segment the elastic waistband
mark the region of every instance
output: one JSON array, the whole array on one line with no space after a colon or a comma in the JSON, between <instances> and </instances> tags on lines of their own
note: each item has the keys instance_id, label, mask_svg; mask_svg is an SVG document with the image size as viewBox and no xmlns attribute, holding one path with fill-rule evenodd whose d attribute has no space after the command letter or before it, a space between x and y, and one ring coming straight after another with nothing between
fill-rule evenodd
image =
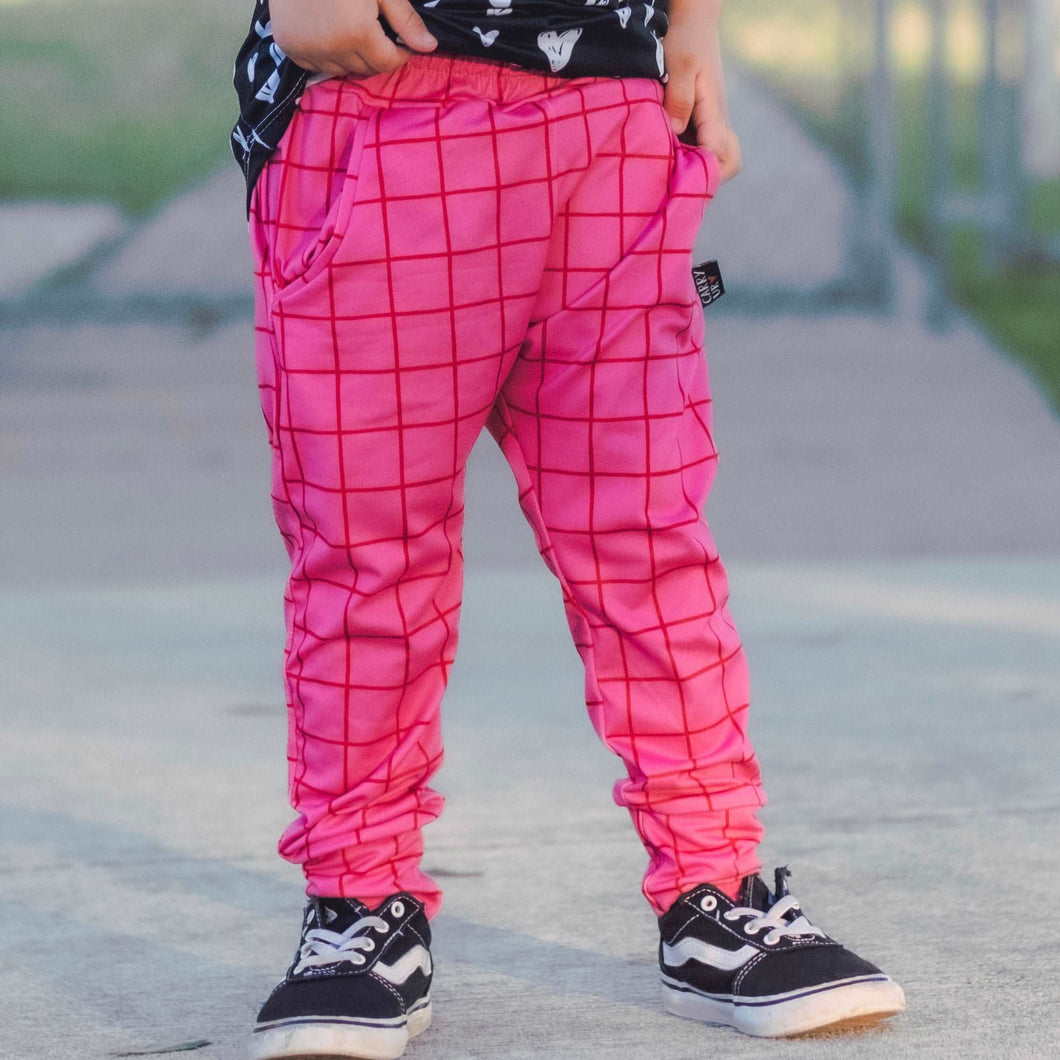
<instances>
[{"instance_id":1,"label":"elastic waistband","mask_svg":"<svg viewBox=\"0 0 1060 1060\"><path fill-rule=\"evenodd\" d=\"M620 79L611 76L565 77L490 58L436 51L426 53L411 51L405 64L397 70L366 75L349 75L339 80L358 85L363 93L377 100L386 100L399 104L403 101L415 102L440 101L463 98L487 99L499 102L515 101L544 93L604 81L613 82ZM658 90L661 99L661 84Z\"/></svg>"}]
</instances>

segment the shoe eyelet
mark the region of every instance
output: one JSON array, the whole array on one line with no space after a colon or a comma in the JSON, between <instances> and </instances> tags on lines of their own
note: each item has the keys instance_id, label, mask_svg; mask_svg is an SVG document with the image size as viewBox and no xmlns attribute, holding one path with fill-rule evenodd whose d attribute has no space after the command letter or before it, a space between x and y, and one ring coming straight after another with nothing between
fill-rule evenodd
<instances>
[{"instance_id":1,"label":"shoe eyelet","mask_svg":"<svg viewBox=\"0 0 1060 1060\"><path fill-rule=\"evenodd\" d=\"M760 928L756 926L750 921L746 921L743 927L744 931L747 935L753 936L757 934Z\"/></svg>"},{"instance_id":2,"label":"shoe eyelet","mask_svg":"<svg viewBox=\"0 0 1060 1060\"><path fill-rule=\"evenodd\" d=\"M372 952L375 948L375 944L373 940L369 938L366 938L365 943L366 943L363 948L366 952Z\"/></svg>"},{"instance_id":3,"label":"shoe eyelet","mask_svg":"<svg viewBox=\"0 0 1060 1060\"><path fill-rule=\"evenodd\" d=\"M363 965L366 963L366 959L360 952L355 954L351 955L350 959L354 964L359 965Z\"/></svg>"},{"instance_id":4,"label":"shoe eyelet","mask_svg":"<svg viewBox=\"0 0 1060 1060\"><path fill-rule=\"evenodd\" d=\"M779 938L771 938L767 935L763 941L765 945L770 946L775 946L780 941Z\"/></svg>"},{"instance_id":5,"label":"shoe eyelet","mask_svg":"<svg viewBox=\"0 0 1060 1060\"><path fill-rule=\"evenodd\" d=\"M701 899L699 904L702 911L709 913L714 911L719 904L715 896L707 894Z\"/></svg>"},{"instance_id":6,"label":"shoe eyelet","mask_svg":"<svg viewBox=\"0 0 1060 1060\"><path fill-rule=\"evenodd\" d=\"M390 913L396 918L402 917L405 913L405 906L399 899L398 901L393 902L390 908Z\"/></svg>"}]
</instances>

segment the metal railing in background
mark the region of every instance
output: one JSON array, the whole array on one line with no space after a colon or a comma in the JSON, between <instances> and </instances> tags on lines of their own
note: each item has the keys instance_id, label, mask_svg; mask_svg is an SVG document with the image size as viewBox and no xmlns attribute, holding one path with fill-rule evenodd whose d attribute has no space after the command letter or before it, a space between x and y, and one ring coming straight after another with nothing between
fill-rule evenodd
<instances>
[{"instance_id":1,"label":"metal railing in background","mask_svg":"<svg viewBox=\"0 0 1060 1060\"><path fill-rule=\"evenodd\" d=\"M1027 219L1027 183L1022 153L1021 83L1025 68L1016 35L1025 38L1030 26L1023 0L983 0L981 13L984 39L984 70L980 93L977 145L981 169L978 191L960 193L953 184L949 114L950 68L947 58L947 34L950 0L931 0L931 47L928 122L928 142L931 148L926 194L930 252L937 269L926 310L929 321L939 326L946 323L951 270L950 231L955 224L970 225L981 234L984 267L994 271L1010 266L1034 251Z\"/></svg>"},{"instance_id":2,"label":"metal railing in background","mask_svg":"<svg viewBox=\"0 0 1060 1060\"><path fill-rule=\"evenodd\" d=\"M896 199L897 161L895 127L894 72L892 62L891 26L893 21L892 0L871 0L872 64L867 83L865 120L864 183L859 190L860 202L848 234L850 285L856 295L884 308L891 306L894 293L894 268L892 246Z\"/></svg>"},{"instance_id":3,"label":"metal railing in background","mask_svg":"<svg viewBox=\"0 0 1060 1060\"><path fill-rule=\"evenodd\" d=\"M924 313L930 323L945 325L952 273L952 233L955 225L973 227L981 241L983 267L990 270L1004 269L1024 261L1060 258L1060 248L1035 237L1029 225L1027 205L1028 179L1024 155L1029 77L1057 78L1055 69L1034 69L1034 63L1055 63L1055 40L1040 40L1057 29L1056 0L978 0L974 7L982 37L983 67L978 92L977 156L980 170L975 190L962 190L956 186L953 162L952 113L953 72L948 47L953 0L921 0L929 29L924 105L927 151L924 211L926 226L925 250L935 270ZM893 34L896 0L865 0L871 7L871 69L860 73L866 85L864 123L864 176L858 187L859 208L850 233L850 285L857 294L884 308L892 303L894 286L893 242L898 178L895 109L897 75ZM842 0L846 17L867 20L869 13L863 4Z\"/></svg>"}]
</instances>

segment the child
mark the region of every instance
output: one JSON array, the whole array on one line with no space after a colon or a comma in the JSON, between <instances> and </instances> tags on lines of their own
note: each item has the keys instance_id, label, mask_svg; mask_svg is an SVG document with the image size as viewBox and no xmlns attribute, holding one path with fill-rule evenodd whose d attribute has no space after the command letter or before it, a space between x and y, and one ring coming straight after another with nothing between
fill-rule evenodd
<instances>
[{"instance_id":1,"label":"child","mask_svg":"<svg viewBox=\"0 0 1060 1060\"><path fill-rule=\"evenodd\" d=\"M900 987L807 921L778 869L772 892L758 875L760 776L747 734L748 686L744 654L726 606L728 581L702 513L715 468L702 310L690 270L693 243L708 199L739 167L739 146L727 123L717 35L718 0L672 0L668 10L637 0L425 0L271 0L259 0L252 32L236 64L243 114L233 135L247 181L257 284L257 366L273 465L273 507L293 566L285 598L290 797L298 817L281 838L280 853L305 868L308 898L296 960L258 1014L254 1056L396 1057L431 1022L430 920L441 906L438 885L420 870L421 827L439 814L443 798L427 785L442 760L438 710L456 648L461 595L464 462L485 425L510 463L542 557L561 584L569 626L586 669L586 705L598 734L623 760L628 775L614 787L650 855L642 890L659 918L663 998L669 1012L773 1036L883 1018L905 1007Z\"/></svg>"}]
</instances>

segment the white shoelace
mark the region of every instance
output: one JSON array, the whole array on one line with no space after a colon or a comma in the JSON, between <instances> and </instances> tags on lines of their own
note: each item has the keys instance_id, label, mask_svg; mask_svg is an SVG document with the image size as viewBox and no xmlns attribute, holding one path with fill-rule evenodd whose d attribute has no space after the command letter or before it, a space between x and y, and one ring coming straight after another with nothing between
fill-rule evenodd
<instances>
[{"instance_id":1,"label":"white shoelace","mask_svg":"<svg viewBox=\"0 0 1060 1060\"><path fill-rule=\"evenodd\" d=\"M381 917L368 915L357 920L341 933L322 928L314 929L307 932L299 953L299 961L293 971L297 974L310 967L321 966L346 961L359 965L366 963L364 952L371 952L375 947L375 941L363 933L372 927L382 933L389 931L389 924Z\"/></svg>"},{"instance_id":2,"label":"white shoelace","mask_svg":"<svg viewBox=\"0 0 1060 1060\"><path fill-rule=\"evenodd\" d=\"M775 945L782 937L808 935L825 936L825 931L814 925L802 914L788 923L783 919L786 915L800 908L798 900L792 894L779 899L765 914L760 910L749 907L735 907L723 914L724 919L732 921L742 916L750 917L742 926L747 935L755 935L759 930L770 929L762 941L767 945Z\"/></svg>"}]
</instances>

